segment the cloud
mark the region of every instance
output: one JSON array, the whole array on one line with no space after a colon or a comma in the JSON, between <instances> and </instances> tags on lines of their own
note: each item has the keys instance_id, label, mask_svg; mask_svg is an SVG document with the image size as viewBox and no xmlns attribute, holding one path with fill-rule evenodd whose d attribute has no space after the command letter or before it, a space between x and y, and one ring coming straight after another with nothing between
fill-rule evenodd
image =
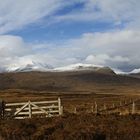
<instances>
[{"instance_id":1,"label":"cloud","mask_svg":"<svg viewBox=\"0 0 140 140\"><path fill-rule=\"evenodd\" d=\"M125 1L119 0L84 0L84 6L80 9L73 11L63 15L57 16L55 18L56 21L85 21L94 21L107 22L111 22L115 24L113 25L120 25L124 23L127 24L128 27L132 27L132 25L137 24L135 25L139 26L140 18L140 14L139 16L140 11L139 7L140 5L140 1L138 0L129 0Z\"/></svg>"},{"instance_id":2,"label":"cloud","mask_svg":"<svg viewBox=\"0 0 140 140\"><path fill-rule=\"evenodd\" d=\"M76 39L74 39L64 42L64 44L60 45L59 49L52 51L51 50L52 55L56 55L61 56L63 61L63 58L75 58L80 61L88 63L100 64L107 65L115 67L120 67L120 66L124 68L126 65L130 65L132 67L131 65L138 64L138 63L139 62L135 63L139 56L139 53L136 52L136 50L139 50L139 40L140 36L138 31L129 31L125 30L127 31L119 31L103 33L87 33ZM130 63L129 64L129 59L131 59Z\"/></svg>"},{"instance_id":3,"label":"cloud","mask_svg":"<svg viewBox=\"0 0 140 140\"><path fill-rule=\"evenodd\" d=\"M87 33L76 39L72 39L63 43L60 48L54 51L50 52L53 56L58 55L60 59L65 58L76 58L78 62L79 61L84 63L103 64L101 65L111 66L111 67L120 69L128 71L136 67L140 67L139 57L140 55L140 46L139 48L140 40L140 31L138 30L119 30L117 31L108 32L102 33Z\"/></svg>"},{"instance_id":4,"label":"cloud","mask_svg":"<svg viewBox=\"0 0 140 140\"><path fill-rule=\"evenodd\" d=\"M140 57L140 46L139 48L140 40L140 7L140 0L129 0L125 1L119 0L73 0L69 1L63 0L20 0L6 0L1 2L0 7L0 34L3 34L23 28L30 25L37 24L42 22L49 23L57 24L58 21L62 23L66 21L75 22L75 21L82 22L110 22L115 26L124 25L123 29L119 30L114 29L111 31L100 32L90 33L84 33L79 36L75 38L71 37L71 39L55 42L34 43L30 42L30 43L25 42L23 38L19 36L7 35L0 35L0 60L1 70L12 65L25 65L34 61L46 63L55 67L60 66L76 63L88 63L99 64L109 66L114 68L129 71L140 67L139 55ZM82 3L81 7L69 10L69 12L63 12L60 14L55 14L60 10L64 10L68 6L72 6L77 3Z\"/></svg>"},{"instance_id":5,"label":"cloud","mask_svg":"<svg viewBox=\"0 0 140 140\"><path fill-rule=\"evenodd\" d=\"M24 46L26 46L26 44L21 37L17 36L7 35L2 35L4 36L0 36L0 57L8 57L9 55L12 56L21 56L25 54L26 54L28 49Z\"/></svg>"},{"instance_id":6,"label":"cloud","mask_svg":"<svg viewBox=\"0 0 140 140\"><path fill-rule=\"evenodd\" d=\"M120 63L118 64L122 63L129 62L129 59L121 56L112 56L112 57L106 54L101 54L97 55L90 55L86 57L85 61L86 63L90 63L104 65L110 65L112 63L113 65L113 62L116 66L116 63Z\"/></svg>"},{"instance_id":7,"label":"cloud","mask_svg":"<svg viewBox=\"0 0 140 140\"><path fill-rule=\"evenodd\" d=\"M39 44L33 43L33 44L25 42L22 38L18 36L6 35L1 35L0 38L0 71L8 68L19 67L23 67L34 62L45 64L48 64L52 66L66 65L68 63L74 63L76 59L74 58L66 58L66 60L64 63L63 58L63 57L54 53L55 51L59 51L59 47L58 50L55 45L56 44L43 43L45 44ZM53 49L52 47L53 45Z\"/></svg>"},{"instance_id":8,"label":"cloud","mask_svg":"<svg viewBox=\"0 0 140 140\"><path fill-rule=\"evenodd\" d=\"M12 31L23 28L24 27L33 23L37 23L41 21L40 20L46 17L47 17L48 20L50 16L51 16L58 10L62 8L66 5L70 4L72 4L63 0L19 0L3 0L5 1L1 1L0 8L0 34L6 33L10 31ZM73 3L73 0L72 1Z\"/></svg>"},{"instance_id":9,"label":"cloud","mask_svg":"<svg viewBox=\"0 0 140 140\"><path fill-rule=\"evenodd\" d=\"M15 60L20 57L22 57L26 54L27 56L29 52L30 53L29 49L27 47L26 49L26 44L21 37L17 36L7 35L1 35L0 38L0 64L2 69L11 63L14 63Z\"/></svg>"},{"instance_id":10,"label":"cloud","mask_svg":"<svg viewBox=\"0 0 140 140\"><path fill-rule=\"evenodd\" d=\"M34 24L38 24L42 22L46 24L52 23L57 24L57 22L72 21L83 21L81 22L92 21L111 22L116 26L125 23L125 26L132 29L134 24L136 26L134 27L139 27L140 20L140 10L139 5L140 7L140 1L138 0L129 0L125 1L119 0L75 0L68 1L64 0L10 0L5 0L1 2L0 7L0 34L2 34L19 29L21 29L34 23ZM54 14L56 13L60 10L64 9L78 3L83 3L83 6L73 10L73 7L68 13ZM43 21L45 20L46 22Z\"/></svg>"},{"instance_id":11,"label":"cloud","mask_svg":"<svg viewBox=\"0 0 140 140\"><path fill-rule=\"evenodd\" d=\"M115 31L103 33L87 33L76 39L65 40L64 42L60 43L54 43L48 44L47 42L42 44L33 44L25 42L21 37L17 36L0 36L0 62L1 68L5 68L10 66L13 65L26 65L32 63L32 61L48 64L54 66L52 67L64 66L70 64L79 63L89 63L107 66L109 66L116 69L120 69L122 70L129 71L140 67L140 63L139 59L140 53L140 46L139 48L140 40L140 31L138 30L124 30L122 31Z\"/></svg>"}]
</instances>

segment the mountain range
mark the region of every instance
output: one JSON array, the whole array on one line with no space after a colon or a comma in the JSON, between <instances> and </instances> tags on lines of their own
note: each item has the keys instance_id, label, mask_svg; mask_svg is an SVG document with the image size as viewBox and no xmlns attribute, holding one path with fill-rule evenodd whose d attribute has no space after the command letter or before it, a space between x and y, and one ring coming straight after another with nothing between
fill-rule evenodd
<instances>
[{"instance_id":1,"label":"mountain range","mask_svg":"<svg viewBox=\"0 0 140 140\"><path fill-rule=\"evenodd\" d=\"M103 73L104 69L106 72L107 70L115 74L115 73L118 74L126 74L131 75L135 74L135 75L140 73L140 69L134 69L133 71L129 72L125 72L117 71L116 69L112 69L112 68L100 65L89 64L85 64L79 63L66 66L54 68L53 66L46 64L36 62L32 61L31 63L22 65L11 65L5 68L2 72L22 72L37 71L48 72L48 71L52 72L56 72L73 71L89 70L92 71L100 72L102 71Z\"/></svg>"},{"instance_id":2,"label":"mountain range","mask_svg":"<svg viewBox=\"0 0 140 140\"><path fill-rule=\"evenodd\" d=\"M140 75L139 73L131 74L133 73L127 74L116 74L111 68L97 65L87 64L82 64L80 63L64 67L54 68L48 65L44 65L39 63L34 63L32 64L20 67L10 67L7 71L7 72L0 73L0 90L8 90L15 89L35 91L56 92L73 92L71 93L80 92L108 92L106 93L113 92L121 93L127 91L128 93L134 91L135 93L140 91Z\"/></svg>"},{"instance_id":3,"label":"mountain range","mask_svg":"<svg viewBox=\"0 0 140 140\"><path fill-rule=\"evenodd\" d=\"M36 71L46 71L54 69L53 68L53 67L47 64L38 63L33 61L31 63L18 65L11 65L6 68L5 67L5 72L21 72Z\"/></svg>"},{"instance_id":4,"label":"mountain range","mask_svg":"<svg viewBox=\"0 0 140 140\"><path fill-rule=\"evenodd\" d=\"M112 68L100 65L89 64L85 64L79 63L65 66L61 67L54 68L53 66L46 64L39 63L32 61L31 63L23 65L11 65L6 68L1 72L30 72L34 71L41 72L64 72L81 71L91 71L95 72L100 73L123 75L131 77L140 78L140 69L135 69L130 72L125 72L119 71L115 69L112 69Z\"/></svg>"}]
</instances>

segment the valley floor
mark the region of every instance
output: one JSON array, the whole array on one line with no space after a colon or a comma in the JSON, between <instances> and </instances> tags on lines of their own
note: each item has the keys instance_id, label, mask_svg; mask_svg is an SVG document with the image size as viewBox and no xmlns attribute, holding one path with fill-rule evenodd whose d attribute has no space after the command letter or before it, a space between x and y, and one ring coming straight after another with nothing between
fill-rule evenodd
<instances>
[{"instance_id":1,"label":"valley floor","mask_svg":"<svg viewBox=\"0 0 140 140\"><path fill-rule=\"evenodd\" d=\"M137 100L139 97L139 95L123 94L108 94L102 93L80 92L64 92L66 93L52 92L48 93L42 92L27 92L20 90L16 90L16 92L10 91L1 91L0 97L7 102L18 102L31 100L32 101L48 100L55 99L59 96L61 98L63 107L64 107L64 112L63 116L59 117L49 118L36 118L21 120L0 120L0 139L5 140L140 140L140 115L137 114L133 115L129 114L125 115L111 114L113 115L105 114L99 115L95 115L91 110L92 105L96 102L100 108L104 107L104 103L108 107L114 105L116 106L120 104L120 101L123 104L127 103L133 100ZM136 105L138 111L140 108L140 101L138 101ZM131 112L132 106L127 107L129 108L123 108ZM75 107L77 111L75 115L75 113Z\"/></svg>"}]
</instances>

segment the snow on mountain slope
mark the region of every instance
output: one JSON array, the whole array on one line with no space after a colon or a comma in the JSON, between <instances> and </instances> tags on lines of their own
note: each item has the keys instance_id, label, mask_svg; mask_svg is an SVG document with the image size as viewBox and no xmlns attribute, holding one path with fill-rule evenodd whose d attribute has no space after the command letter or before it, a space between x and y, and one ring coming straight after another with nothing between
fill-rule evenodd
<instances>
[{"instance_id":1,"label":"snow on mountain slope","mask_svg":"<svg viewBox=\"0 0 140 140\"><path fill-rule=\"evenodd\" d=\"M121 69L112 68L112 69L116 74L121 75L125 75L129 74L129 72L125 72L120 70Z\"/></svg>"},{"instance_id":2,"label":"snow on mountain slope","mask_svg":"<svg viewBox=\"0 0 140 140\"><path fill-rule=\"evenodd\" d=\"M45 64L35 62L31 61L31 62L23 64L15 64L8 67L7 67L6 71L9 72L21 72L36 71L41 71L46 72L44 71L57 72L73 71L85 71L83 70L94 71L99 73L114 74L116 73L111 69L109 67L105 67L100 65L89 64L85 64L79 63L66 66L62 67L54 68L52 66Z\"/></svg>"},{"instance_id":3,"label":"snow on mountain slope","mask_svg":"<svg viewBox=\"0 0 140 140\"><path fill-rule=\"evenodd\" d=\"M20 72L35 71L50 71L48 70L53 69L52 66L45 64L34 62L33 61L31 62L26 64L22 64L18 65L20 64L15 64L11 65L8 67L6 69L7 72Z\"/></svg>"},{"instance_id":4,"label":"snow on mountain slope","mask_svg":"<svg viewBox=\"0 0 140 140\"><path fill-rule=\"evenodd\" d=\"M130 74L135 74L140 73L140 67L139 69L135 69L130 72Z\"/></svg>"},{"instance_id":5,"label":"snow on mountain slope","mask_svg":"<svg viewBox=\"0 0 140 140\"><path fill-rule=\"evenodd\" d=\"M56 71L68 71L81 70L89 70L92 69L90 70L95 69L93 70L98 69L103 67L103 66L91 64L87 64L77 63L78 64L67 65L69 66L60 67L53 69Z\"/></svg>"},{"instance_id":6,"label":"snow on mountain slope","mask_svg":"<svg viewBox=\"0 0 140 140\"><path fill-rule=\"evenodd\" d=\"M56 68L53 70L58 72L69 71L84 71L85 70L92 71L100 73L102 73L106 74L104 73L109 74L115 74L115 72L111 69L109 67L105 67L100 65L88 64L77 63L77 64L70 65L63 67Z\"/></svg>"}]
</instances>

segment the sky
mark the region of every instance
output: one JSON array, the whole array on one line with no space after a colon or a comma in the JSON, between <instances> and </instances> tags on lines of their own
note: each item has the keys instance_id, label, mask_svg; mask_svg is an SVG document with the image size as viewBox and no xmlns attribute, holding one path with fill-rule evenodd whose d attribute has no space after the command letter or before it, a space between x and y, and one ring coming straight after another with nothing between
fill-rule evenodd
<instances>
[{"instance_id":1,"label":"sky","mask_svg":"<svg viewBox=\"0 0 140 140\"><path fill-rule=\"evenodd\" d=\"M0 0L0 70L4 70L10 67L23 66L35 62L50 65L54 68L78 63L108 66L117 70L127 72L139 69L140 67L140 19L140 0L69 0L3 0L5 1Z\"/></svg>"}]
</instances>

